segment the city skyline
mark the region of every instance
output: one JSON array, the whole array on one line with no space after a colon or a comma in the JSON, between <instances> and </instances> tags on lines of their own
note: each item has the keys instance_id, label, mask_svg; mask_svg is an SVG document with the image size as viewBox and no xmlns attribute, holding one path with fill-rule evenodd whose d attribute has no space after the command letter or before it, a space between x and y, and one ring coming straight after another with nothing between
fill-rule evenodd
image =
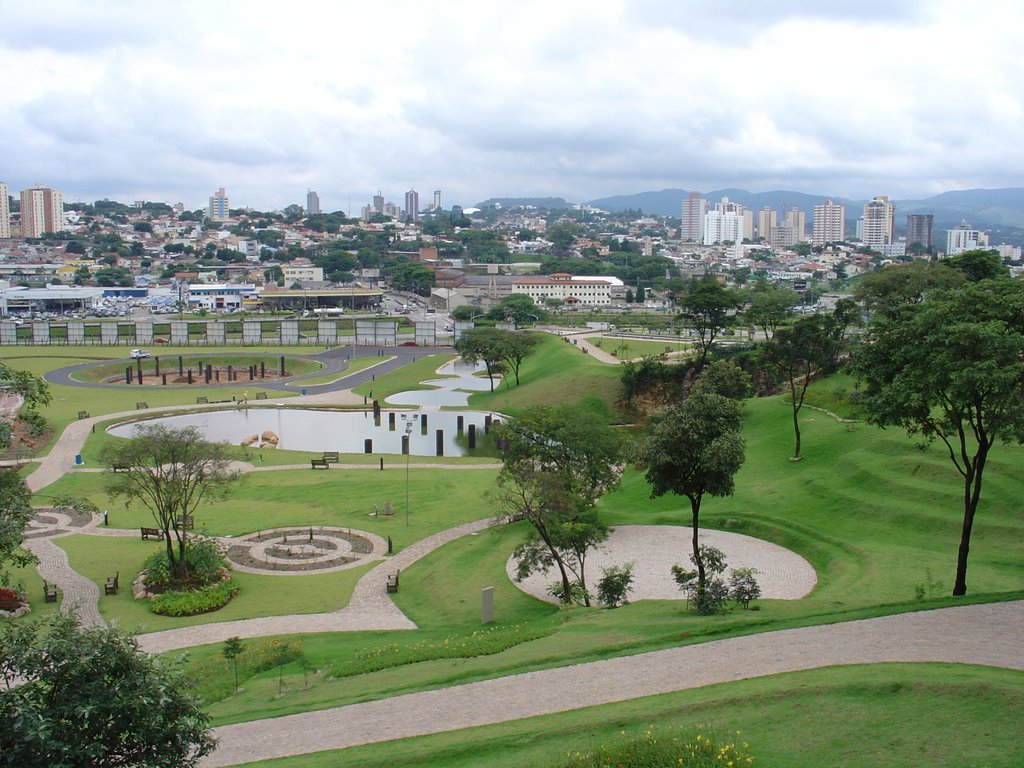
<instances>
[{"instance_id":1,"label":"city skyline","mask_svg":"<svg viewBox=\"0 0 1024 768\"><path fill-rule=\"evenodd\" d=\"M952 189L1016 187L1023 156L1016 134L1024 108L1024 65L1016 55L1015 31L1024 9L1004 4L923 3L841 2L815 5L799 2L707 8L697 3L623 2L503 5L453 2L440 9L398 0L386 18L368 8L312 3L286 14L277 5L177 3L133 13L129 3L68 1L44 8L1 0L0 51L13 72L0 110L1 178L13 191L41 184L62 190L67 201L102 199L182 201L190 209L204 207L211 190L226 187L237 205L269 210L304 201L307 190L317 190L323 210L355 213L380 189L400 205L405 190L445 189L445 204L471 205L493 196L554 196L574 202L657 189L790 189L833 198L924 197Z\"/></svg>"}]
</instances>

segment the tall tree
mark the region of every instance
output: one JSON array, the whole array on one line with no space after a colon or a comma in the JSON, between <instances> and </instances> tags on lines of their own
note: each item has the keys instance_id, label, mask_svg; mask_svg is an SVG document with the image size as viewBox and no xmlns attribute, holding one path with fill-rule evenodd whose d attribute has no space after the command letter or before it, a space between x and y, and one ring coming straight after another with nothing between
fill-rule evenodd
<instances>
[{"instance_id":1,"label":"tall tree","mask_svg":"<svg viewBox=\"0 0 1024 768\"><path fill-rule=\"evenodd\" d=\"M922 449L937 440L943 444L963 483L963 517L953 590L953 595L966 595L966 577L972 528L981 499L982 482L990 452L997 442L1024 442L1024 282L1005 278L966 284L960 291L937 291L889 317L879 317L869 327L863 344L856 352L851 365L864 385L863 405L871 422L883 427L894 426L921 437Z\"/></svg>"},{"instance_id":2,"label":"tall tree","mask_svg":"<svg viewBox=\"0 0 1024 768\"><path fill-rule=\"evenodd\" d=\"M553 564L560 573L562 599L568 603L572 598L573 577L583 590L587 605L585 567L587 554L607 538L607 528L598 518L595 505L602 494L618 485L621 472L621 444L617 433L579 409L538 406L499 426L496 434L505 446L502 468L490 497L503 516L515 520L526 520L532 527L532 537L516 551L519 575L524 576L536 570L546 571Z\"/></svg>"},{"instance_id":3,"label":"tall tree","mask_svg":"<svg viewBox=\"0 0 1024 768\"><path fill-rule=\"evenodd\" d=\"M790 288L777 285L766 285L750 294L750 305L744 313L744 320L749 324L760 328L764 334L766 339L770 337L777 327L792 317L794 313L792 308L798 304L799 300L798 294Z\"/></svg>"},{"instance_id":4,"label":"tall tree","mask_svg":"<svg viewBox=\"0 0 1024 768\"><path fill-rule=\"evenodd\" d=\"M0 468L0 586L7 587L10 583L10 575L7 570L7 566L21 567L32 563L36 560L30 553L20 550L24 529L33 515L30 504L31 492L15 468Z\"/></svg>"},{"instance_id":5,"label":"tall tree","mask_svg":"<svg viewBox=\"0 0 1024 768\"><path fill-rule=\"evenodd\" d=\"M799 318L793 325L777 329L773 337L763 347L764 361L783 376L789 388L795 441L793 460L801 459L801 434L799 424L799 413L804 403L806 393L811 383L829 370L834 363L840 350L844 326L834 317L817 315Z\"/></svg>"},{"instance_id":6,"label":"tall tree","mask_svg":"<svg viewBox=\"0 0 1024 768\"><path fill-rule=\"evenodd\" d=\"M679 317L697 332L701 349L701 355L697 368L702 368L718 335L732 324L734 311L739 305L739 298L735 292L725 287L713 276L707 275L696 283L680 304Z\"/></svg>"},{"instance_id":7,"label":"tall tree","mask_svg":"<svg viewBox=\"0 0 1024 768\"><path fill-rule=\"evenodd\" d=\"M638 457L646 469L645 479L651 486L651 497L659 497L667 493L687 497L691 508L692 546L691 558L698 572L697 591L702 594L707 584L707 574L699 540L700 511L704 495L720 497L732 495L734 489L734 476L743 464L745 456L745 443L741 433L743 421L741 404L737 401L709 391L697 391L652 419L639 450Z\"/></svg>"},{"instance_id":8,"label":"tall tree","mask_svg":"<svg viewBox=\"0 0 1024 768\"><path fill-rule=\"evenodd\" d=\"M101 453L101 461L109 468L105 475L107 492L114 497L124 497L129 504L137 501L147 508L164 536L167 555L173 577L179 581L187 580L188 568L186 557L188 523L201 503L225 498L240 476L231 469L226 443L213 443L206 440L196 427L187 427L179 429L144 424L137 427L132 438L108 444Z\"/></svg>"},{"instance_id":9,"label":"tall tree","mask_svg":"<svg viewBox=\"0 0 1024 768\"><path fill-rule=\"evenodd\" d=\"M871 315L888 315L898 312L901 306L921 302L930 290L955 288L964 282L963 275L942 262L915 261L908 264L895 265L864 275L854 294L857 300L862 302Z\"/></svg>"},{"instance_id":10,"label":"tall tree","mask_svg":"<svg viewBox=\"0 0 1024 768\"><path fill-rule=\"evenodd\" d=\"M966 280L972 282L1010 276L1010 269L1003 264L998 252L994 250L980 249L971 249L947 258L943 261L947 266L963 274Z\"/></svg>"},{"instance_id":11,"label":"tall tree","mask_svg":"<svg viewBox=\"0 0 1024 768\"><path fill-rule=\"evenodd\" d=\"M520 384L520 370L523 362L540 340L537 334L516 332L518 333L505 332L509 334L504 341L502 359L514 375L516 384Z\"/></svg>"},{"instance_id":12,"label":"tall tree","mask_svg":"<svg viewBox=\"0 0 1024 768\"><path fill-rule=\"evenodd\" d=\"M189 691L183 674L176 664L141 652L134 641L114 629L81 627L73 617L56 615L43 622L5 622L0 628L0 730L5 766L89 766L95 768L117 768L139 766L176 768L193 766L216 745L208 729L208 718Z\"/></svg>"},{"instance_id":13,"label":"tall tree","mask_svg":"<svg viewBox=\"0 0 1024 768\"><path fill-rule=\"evenodd\" d=\"M507 349L507 342L510 332L490 327L482 327L467 330L463 332L454 346L455 350L460 354L465 361L470 363L483 362L486 368L490 383L491 392L494 390L494 376L502 371Z\"/></svg>"}]
</instances>

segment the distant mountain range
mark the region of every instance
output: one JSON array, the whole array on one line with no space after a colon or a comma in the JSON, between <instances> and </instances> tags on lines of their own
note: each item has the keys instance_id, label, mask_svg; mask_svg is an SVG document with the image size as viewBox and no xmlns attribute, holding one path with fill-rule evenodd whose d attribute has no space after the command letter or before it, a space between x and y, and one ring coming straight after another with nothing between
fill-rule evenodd
<instances>
[{"instance_id":1,"label":"distant mountain range","mask_svg":"<svg viewBox=\"0 0 1024 768\"><path fill-rule=\"evenodd\" d=\"M934 230L950 229L965 219L972 227L982 229L1024 228L1024 188L1005 188L1001 189L979 189L952 191L919 200L892 200L896 208L896 226L898 231L905 227L905 215L913 213L934 214ZM767 206L779 210L796 207L806 212L810 221L814 205L820 204L828 196L781 190L755 193L740 189L719 189L700 194L713 204L724 196L755 211ZM676 217L680 215L682 201L690 194L689 190L665 189L660 191L654 191L608 197L589 201L589 205L609 211L635 210L639 209L646 213ZM847 221L854 221L860 216L863 205L869 201L832 197L833 201L847 206Z\"/></svg>"}]
</instances>

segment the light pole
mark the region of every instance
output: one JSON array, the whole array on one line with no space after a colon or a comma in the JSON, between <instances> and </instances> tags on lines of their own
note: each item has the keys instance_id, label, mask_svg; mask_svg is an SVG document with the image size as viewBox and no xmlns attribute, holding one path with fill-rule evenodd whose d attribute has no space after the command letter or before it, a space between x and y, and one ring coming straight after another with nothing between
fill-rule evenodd
<instances>
[{"instance_id":1,"label":"light pole","mask_svg":"<svg viewBox=\"0 0 1024 768\"><path fill-rule=\"evenodd\" d=\"M405 421L406 453L407 460L406 465L406 526L409 527L409 491L410 469L411 443L411 434L413 430L413 421L403 414L403 418Z\"/></svg>"}]
</instances>

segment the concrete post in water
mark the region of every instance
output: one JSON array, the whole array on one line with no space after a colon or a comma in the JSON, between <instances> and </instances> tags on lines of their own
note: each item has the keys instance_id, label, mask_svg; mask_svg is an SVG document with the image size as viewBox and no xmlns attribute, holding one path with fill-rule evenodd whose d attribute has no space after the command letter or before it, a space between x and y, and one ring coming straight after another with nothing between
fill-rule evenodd
<instances>
[{"instance_id":1,"label":"concrete post in water","mask_svg":"<svg viewBox=\"0 0 1024 768\"><path fill-rule=\"evenodd\" d=\"M373 415L375 419L379 419L381 415L381 409L380 404L378 400L373 400Z\"/></svg>"},{"instance_id":2,"label":"concrete post in water","mask_svg":"<svg viewBox=\"0 0 1024 768\"><path fill-rule=\"evenodd\" d=\"M476 424L470 424L468 428L468 449L476 449Z\"/></svg>"},{"instance_id":3,"label":"concrete post in water","mask_svg":"<svg viewBox=\"0 0 1024 768\"><path fill-rule=\"evenodd\" d=\"M402 455L408 455L410 451L410 435L402 435L401 440L401 451Z\"/></svg>"},{"instance_id":4,"label":"concrete post in water","mask_svg":"<svg viewBox=\"0 0 1024 768\"><path fill-rule=\"evenodd\" d=\"M389 430L394 431L396 426L396 415L393 411L389 413L389 420L388 418L389 426Z\"/></svg>"},{"instance_id":5,"label":"concrete post in water","mask_svg":"<svg viewBox=\"0 0 1024 768\"><path fill-rule=\"evenodd\" d=\"M436 438L436 456L444 456L443 434L443 430L439 429L435 432Z\"/></svg>"},{"instance_id":6,"label":"concrete post in water","mask_svg":"<svg viewBox=\"0 0 1024 768\"><path fill-rule=\"evenodd\" d=\"M420 421L421 431L425 434L427 429L428 423L427 414L424 413L420 415Z\"/></svg>"},{"instance_id":7,"label":"concrete post in water","mask_svg":"<svg viewBox=\"0 0 1024 768\"><path fill-rule=\"evenodd\" d=\"M457 434L461 435L464 430L464 416L458 414L457 419Z\"/></svg>"},{"instance_id":8,"label":"concrete post in water","mask_svg":"<svg viewBox=\"0 0 1024 768\"><path fill-rule=\"evenodd\" d=\"M489 433L491 425L492 420L492 416L490 414L486 414L484 421L484 429L485 433Z\"/></svg>"},{"instance_id":9,"label":"concrete post in water","mask_svg":"<svg viewBox=\"0 0 1024 768\"><path fill-rule=\"evenodd\" d=\"M364 441L364 454L372 454L372 439L366 438Z\"/></svg>"}]
</instances>

